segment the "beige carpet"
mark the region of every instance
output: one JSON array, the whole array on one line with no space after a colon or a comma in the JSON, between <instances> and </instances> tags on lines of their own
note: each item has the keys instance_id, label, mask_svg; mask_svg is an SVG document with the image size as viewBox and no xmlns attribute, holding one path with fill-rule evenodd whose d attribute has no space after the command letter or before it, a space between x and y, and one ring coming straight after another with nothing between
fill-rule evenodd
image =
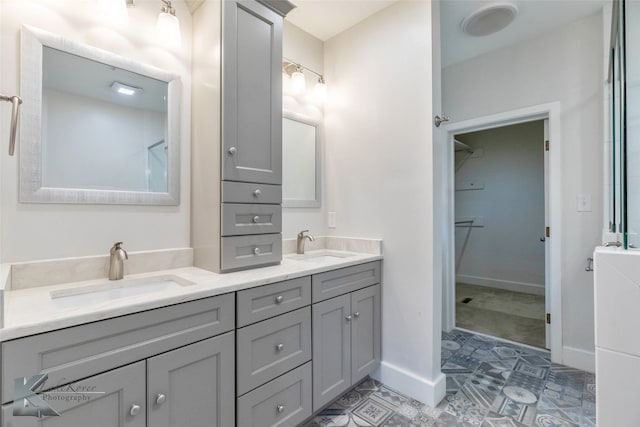
<instances>
[{"instance_id":1,"label":"beige carpet","mask_svg":"<svg viewBox=\"0 0 640 427\"><path fill-rule=\"evenodd\" d=\"M456 283L456 326L466 329L542 348L545 348L545 303L544 296L540 296L460 283ZM461 302L468 298L472 299L467 303Z\"/></svg>"}]
</instances>

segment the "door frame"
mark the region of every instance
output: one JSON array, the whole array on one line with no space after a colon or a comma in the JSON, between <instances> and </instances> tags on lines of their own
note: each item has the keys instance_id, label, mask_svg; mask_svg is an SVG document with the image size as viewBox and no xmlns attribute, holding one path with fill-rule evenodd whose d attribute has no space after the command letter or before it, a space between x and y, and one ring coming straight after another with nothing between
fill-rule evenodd
<instances>
[{"instance_id":1,"label":"door frame","mask_svg":"<svg viewBox=\"0 0 640 427\"><path fill-rule=\"evenodd\" d=\"M548 226L551 230L551 237L547 239L546 252L548 274L545 281L545 304L552 320L550 327L550 341L551 358L554 363L562 363L562 216L562 179L561 106L558 101L494 114L457 122L450 122L443 126L444 138L446 149L440 150L439 157L436 162L443 165L444 175L440 181L446 202L444 208L446 213L442 218L440 226L446 229L448 237L445 241L443 250L444 272L442 276L443 290L443 330L449 331L455 327L455 231L454 227L455 173L453 139L456 134L483 130L534 121L548 119L549 140L551 145L548 155L549 167L547 179L549 184L547 213L548 211Z\"/></svg>"}]
</instances>

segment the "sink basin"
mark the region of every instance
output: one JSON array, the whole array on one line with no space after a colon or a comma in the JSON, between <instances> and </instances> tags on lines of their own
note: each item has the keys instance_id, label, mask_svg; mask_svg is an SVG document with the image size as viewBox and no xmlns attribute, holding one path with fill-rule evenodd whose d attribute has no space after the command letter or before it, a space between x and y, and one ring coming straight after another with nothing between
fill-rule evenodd
<instances>
[{"instance_id":1,"label":"sink basin","mask_svg":"<svg viewBox=\"0 0 640 427\"><path fill-rule=\"evenodd\" d=\"M126 279L115 281L107 281L75 288L71 289L64 289L53 291L50 294L54 304L62 308L89 305L101 302L176 289L194 284L195 283L174 275L163 275L134 279Z\"/></svg>"},{"instance_id":2,"label":"sink basin","mask_svg":"<svg viewBox=\"0 0 640 427\"><path fill-rule=\"evenodd\" d=\"M301 261L320 263L337 260L354 256L354 254L334 251L312 251L308 253L292 255L290 259Z\"/></svg>"}]
</instances>

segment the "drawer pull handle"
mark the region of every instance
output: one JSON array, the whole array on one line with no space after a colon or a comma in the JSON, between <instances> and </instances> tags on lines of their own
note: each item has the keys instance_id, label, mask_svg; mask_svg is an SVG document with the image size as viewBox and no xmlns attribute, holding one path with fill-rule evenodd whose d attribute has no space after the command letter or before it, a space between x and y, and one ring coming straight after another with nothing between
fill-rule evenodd
<instances>
[{"instance_id":1,"label":"drawer pull handle","mask_svg":"<svg viewBox=\"0 0 640 427\"><path fill-rule=\"evenodd\" d=\"M253 193L254 197L256 197L256 198L260 196L261 195L261 191L260 189L256 189Z\"/></svg>"},{"instance_id":2,"label":"drawer pull handle","mask_svg":"<svg viewBox=\"0 0 640 427\"><path fill-rule=\"evenodd\" d=\"M255 223L259 223L260 219L260 217L258 216L254 216L253 218L253 222Z\"/></svg>"},{"instance_id":3,"label":"drawer pull handle","mask_svg":"<svg viewBox=\"0 0 640 427\"><path fill-rule=\"evenodd\" d=\"M355 312L354 315L355 318L357 318L361 315L360 314L359 312Z\"/></svg>"},{"instance_id":4,"label":"drawer pull handle","mask_svg":"<svg viewBox=\"0 0 640 427\"><path fill-rule=\"evenodd\" d=\"M166 400L166 395L161 393L162 394L158 394L156 398L156 404L158 405L162 405Z\"/></svg>"},{"instance_id":5,"label":"drawer pull handle","mask_svg":"<svg viewBox=\"0 0 640 427\"><path fill-rule=\"evenodd\" d=\"M275 298L275 300L276 304L280 304L284 301L284 297L281 295L280 295Z\"/></svg>"},{"instance_id":6,"label":"drawer pull handle","mask_svg":"<svg viewBox=\"0 0 640 427\"><path fill-rule=\"evenodd\" d=\"M282 413L284 410L284 405L277 405L276 408L277 413Z\"/></svg>"},{"instance_id":7,"label":"drawer pull handle","mask_svg":"<svg viewBox=\"0 0 640 427\"><path fill-rule=\"evenodd\" d=\"M285 348L284 344L280 343L278 344L276 344L275 349L276 347L276 351L280 352L281 351Z\"/></svg>"},{"instance_id":8,"label":"drawer pull handle","mask_svg":"<svg viewBox=\"0 0 640 427\"><path fill-rule=\"evenodd\" d=\"M256 247L257 248L254 248L253 252L255 255L259 255L261 253L260 248Z\"/></svg>"},{"instance_id":9,"label":"drawer pull handle","mask_svg":"<svg viewBox=\"0 0 640 427\"><path fill-rule=\"evenodd\" d=\"M139 414L141 410L141 406L136 404L133 404L131 407L129 412L132 417L134 417Z\"/></svg>"},{"instance_id":10,"label":"drawer pull handle","mask_svg":"<svg viewBox=\"0 0 640 427\"><path fill-rule=\"evenodd\" d=\"M236 147L231 147L228 149L228 153L232 156L236 154L237 152L237 151Z\"/></svg>"},{"instance_id":11,"label":"drawer pull handle","mask_svg":"<svg viewBox=\"0 0 640 427\"><path fill-rule=\"evenodd\" d=\"M346 319L347 322L350 322L352 320L352 316L351 315L347 315L345 319Z\"/></svg>"}]
</instances>

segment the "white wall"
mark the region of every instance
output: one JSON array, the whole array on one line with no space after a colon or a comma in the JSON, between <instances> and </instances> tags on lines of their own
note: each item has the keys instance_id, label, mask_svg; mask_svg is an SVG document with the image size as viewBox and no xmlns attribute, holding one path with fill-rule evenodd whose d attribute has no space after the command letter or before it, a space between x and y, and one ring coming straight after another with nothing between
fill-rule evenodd
<instances>
[{"instance_id":1,"label":"white wall","mask_svg":"<svg viewBox=\"0 0 640 427\"><path fill-rule=\"evenodd\" d=\"M600 14L581 20L543 36L460 63L448 67L443 70L443 109L456 121L479 117L529 106L559 101L561 106L563 177L563 240L562 278L563 344L567 364L567 348L590 352L594 351L593 308L593 275L585 271L586 260L600 241L602 218L602 137L603 73L601 49L603 33ZM590 194L593 212L577 212L577 194ZM552 147L559 141L551 141Z\"/></svg>"},{"instance_id":2,"label":"white wall","mask_svg":"<svg viewBox=\"0 0 640 427\"><path fill-rule=\"evenodd\" d=\"M477 218L474 228L465 223L455 228L456 248L456 269L458 281L463 283L490 286L522 292L544 295L545 275L545 245L538 240L544 235L545 224L544 197L544 121L536 121L459 135L457 139L477 150L473 155L464 151L456 152L456 168L455 215L456 221ZM472 182L480 190L469 190L467 184Z\"/></svg>"},{"instance_id":3,"label":"white wall","mask_svg":"<svg viewBox=\"0 0 640 427\"><path fill-rule=\"evenodd\" d=\"M432 113L432 45L431 22L432 6L430 2L400 1L325 42L325 65L329 95L325 110L327 153L326 172L327 210L337 212L337 228L329 234L384 239L383 292L383 364L379 375L384 383L433 405L444 395L443 377L440 373L440 301L434 282L433 176Z\"/></svg>"},{"instance_id":4,"label":"white wall","mask_svg":"<svg viewBox=\"0 0 640 427\"><path fill-rule=\"evenodd\" d=\"M288 59L321 74L324 72L324 43L308 33L288 22L285 17L283 32L283 56ZM323 185L321 192L321 206L317 208L283 208L282 213L283 230L282 234L284 239L295 238L298 232L308 228L313 235L326 235L326 184L325 186L324 149L321 156L321 176ZM283 73L283 110L313 119L323 125L323 106L317 103L313 95L313 90L318 78L313 73L305 72L306 82L306 94L297 96L291 90L289 77ZM329 87L332 83L327 82Z\"/></svg>"},{"instance_id":5,"label":"white wall","mask_svg":"<svg viewBox=\"0 0 640 427\"><path fill-rule=\"evenodd\" d=\"M1 172L2 253L0 257L3 263L37 259L98 254L105 254L114 241L122 240L129 251L182 247L189 247L189 221L190 199L189 189L191 61L191 16L182 0L174 1L182 32L182 49L173 50L160 46L155 35L155 23L159 10L159 1L137 1L135 8L129 9L129 24L123 28L106 21L99 9L100 1L9 0L0 2L0 30L2 37L0 48L0 93L15 94L19 93L19 37L21 24L26 24L148 64L179 74L182 80L181 131L181 204L176 207L28 204L18 203L18 157L7 157L9 114L2 108L0 143Z\"/></svg>"}]
</instances>

